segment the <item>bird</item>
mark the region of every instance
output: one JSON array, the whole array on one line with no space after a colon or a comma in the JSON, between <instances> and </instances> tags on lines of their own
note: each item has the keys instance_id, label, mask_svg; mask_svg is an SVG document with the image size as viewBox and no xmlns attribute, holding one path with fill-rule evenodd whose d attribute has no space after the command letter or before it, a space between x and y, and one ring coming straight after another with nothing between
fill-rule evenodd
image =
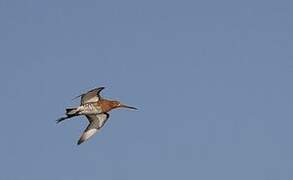
<instances>
[{"instance_id":1,"label":"bird","mask_svg":"<svg viewBox=\"0 0 293 180\"><path fill-rule=\"evenodd\" d=\"M89 123L87 127L82 134L79 139L77 143L77 145L79 145L86 141L99 131L105 124L107 121L110 115L109 114L110 111L117 108L127 108L135 110L137 110L137 108L123 104L119 101L115 100L110 100L103 98L100 94L103 89L105 89L105 87L98 87L93 89L74 98L73 99L73 100L79 98L80 98L80 104L78 107L66 108L66 112L64 117L61 117L56 120L56 123L59 123L65 120L69 119L73 117L80 116L84 115L87 119Z\"/></svg>"}]
</instances>

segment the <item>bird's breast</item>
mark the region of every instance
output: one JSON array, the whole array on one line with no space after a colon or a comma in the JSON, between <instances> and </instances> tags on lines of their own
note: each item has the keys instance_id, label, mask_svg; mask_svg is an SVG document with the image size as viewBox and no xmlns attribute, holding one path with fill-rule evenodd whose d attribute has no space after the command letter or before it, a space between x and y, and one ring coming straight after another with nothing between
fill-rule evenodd
<instances>
[{"instance_id":1,"label":"bird's breast","mask_svg":"<svg viewBox=\"0 0 293 180\"><path fill-rule=\"evenodd\" d=\"M113 110L111 103L110 102L105 100L102 100L97 102L97 106L99 106L101 108L102 112L109 112L112 108Z\"/></svg>"}]
</instances>

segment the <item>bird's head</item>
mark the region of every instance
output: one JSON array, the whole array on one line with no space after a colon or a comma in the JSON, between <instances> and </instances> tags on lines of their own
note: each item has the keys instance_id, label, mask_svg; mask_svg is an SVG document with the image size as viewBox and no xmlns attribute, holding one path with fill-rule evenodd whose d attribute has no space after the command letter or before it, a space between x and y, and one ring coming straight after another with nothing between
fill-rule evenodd
<instances>
[{"instance_id":1,"label":"bird's head","mask_svg":"<svg viewBox=\"0 0 293 180\"><path fill-rule=\"evenodd\" d=\"M124 104L119 101L112 101L112 104L113 108L127 108L137 110L137 108L130 106Z\"/></svg>"}]
</instances>

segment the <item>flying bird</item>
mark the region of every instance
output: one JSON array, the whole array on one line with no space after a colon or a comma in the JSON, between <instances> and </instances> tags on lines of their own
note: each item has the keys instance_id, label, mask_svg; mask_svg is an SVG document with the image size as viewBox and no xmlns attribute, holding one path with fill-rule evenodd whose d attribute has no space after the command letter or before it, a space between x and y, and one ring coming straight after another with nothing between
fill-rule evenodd
<instances>
[{"instance_id":1,"label":"flying bird","mask_svg":"<svg viewBox=\"0 0 293 180\"><path fill-rule=\"evenodd\" d=\"M89 122L89 124L82 134L80 138L77 143L79 145L90 138L102 128L110 116L108 112L112 110L112 109L121 108L137 109L137 108L130 106L125 105L118 101L114 100L108 100L101 97L100 92L106 87L98 87L78 96L73 99L75 99L80 97L81 98L80 105L79 107L69 108L66 109L66 116L58 119L55 121L58 123L70 118L82 115L86 116Z\"/></svg>"}]
</instances>

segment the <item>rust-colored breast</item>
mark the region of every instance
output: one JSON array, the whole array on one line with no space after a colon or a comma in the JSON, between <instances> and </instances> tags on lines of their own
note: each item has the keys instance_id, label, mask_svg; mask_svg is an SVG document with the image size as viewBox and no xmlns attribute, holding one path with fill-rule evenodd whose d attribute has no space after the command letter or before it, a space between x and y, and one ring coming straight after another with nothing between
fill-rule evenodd
<instances>
[{"instance_id":1,"label":"rust-colored breast","mask_svg":"<svg viewBox=\"0 0 293 180\"><path fill-rule=\"evenodd\" d=\"M110 101L105 100L101 100L97 102L97 105L100 106L103 112L108 112L114 108L112 102Z\"/></svg>"}]
</instances>

